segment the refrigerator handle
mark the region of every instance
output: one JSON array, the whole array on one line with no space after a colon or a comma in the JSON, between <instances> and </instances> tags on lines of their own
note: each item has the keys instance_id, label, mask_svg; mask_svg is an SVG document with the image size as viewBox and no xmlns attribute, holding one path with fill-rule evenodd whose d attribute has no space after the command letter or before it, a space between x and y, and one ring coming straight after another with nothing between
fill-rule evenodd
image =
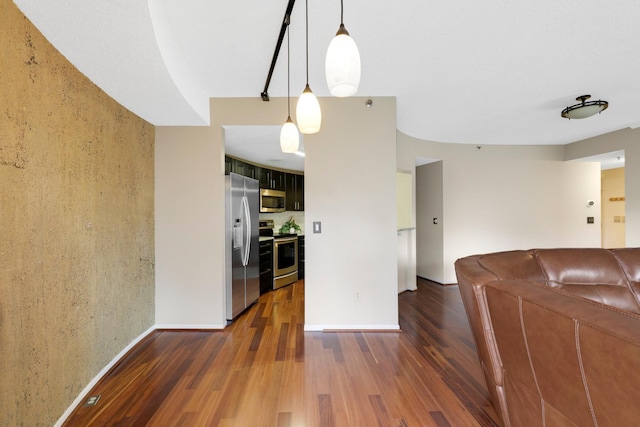
<instances>
[{"instance_id":1,"label":"refrigerator handle","mask_svg":"<svg viewBox=\"0 0 640 427\"><path fill-rule=\"evenodd\" d=\"M249 259L251 240L251 229L252 231L251 222L251 217L249 207L248 198L245 196L243 196L242 201L245 219L245 225L244 223L246 234L246 238L244 247L243 262L243 266L248 265Z\"/></svg>"}]
</instances>

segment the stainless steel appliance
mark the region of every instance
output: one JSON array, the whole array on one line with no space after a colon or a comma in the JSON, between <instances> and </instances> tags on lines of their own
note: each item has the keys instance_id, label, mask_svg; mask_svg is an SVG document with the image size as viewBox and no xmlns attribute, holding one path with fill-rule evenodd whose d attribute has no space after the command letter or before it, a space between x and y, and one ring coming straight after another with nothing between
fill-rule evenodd
<instances>
[{"instance_id":1,"label":"stainless steel appliance","mask_svg":"<svg viewBox=\"0 0 640 427\"><path fill-rule=\"evenodd\" d=\"M273 290L293 283L298 280L298 235L274 235L274 222L271 218L265 220L260 220L259 232L261 236L266 236L273 237Z\"/></svg>"},{"instance_id":2,"label":"stainless steel appliance","mask_svg":"<svg viewBox=\"0 0 640 427\"><path fill-rule=\"evenodd\" d=\"M276 289L293 283L298 280L298 236L275 236L274 241L274 289Z\"/></svg>"},{"instance_id":3,"label":"stainless steel appliance","mask_svg":"<svg viewBox=\"0 0 640 427\"><path fill-rule=\"evenodd\" d=\"M264 213L285 212L286 207L285 200L286 193L284 191L269 189L260 189L260 212Z\"/></svg>"},{"instance_id":4,"label":"stainless steel appliance","mask_svg":"<svg viewBox=\"0 0 640 427\"><path fill-rule=\"evenodd\" d=\"M226 178L226 248L225 252L226 270L225 274L226 284L226 317L229 322L258 300L260 291L259 280L259 237L258 226L259 204L259 182L254 179L231 173Z\"/></svg>"}]
</instances>

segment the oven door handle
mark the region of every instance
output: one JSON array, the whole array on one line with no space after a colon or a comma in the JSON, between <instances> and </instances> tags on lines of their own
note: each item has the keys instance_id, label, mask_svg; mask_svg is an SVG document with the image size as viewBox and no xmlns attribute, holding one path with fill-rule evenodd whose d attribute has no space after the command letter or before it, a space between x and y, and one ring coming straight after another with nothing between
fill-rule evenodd
<instances>
[{"instance_id":1,"label":"oven door handle","mask_svg":"<svg viewBox=\"0 0 640 427\"><path fill-rule=\"evenodd\" d=\"M283 238L278 238L273 241L276 243L291 243L296 241L299 239L296 237L287 237Z\"/></svg>"}]
</instances>

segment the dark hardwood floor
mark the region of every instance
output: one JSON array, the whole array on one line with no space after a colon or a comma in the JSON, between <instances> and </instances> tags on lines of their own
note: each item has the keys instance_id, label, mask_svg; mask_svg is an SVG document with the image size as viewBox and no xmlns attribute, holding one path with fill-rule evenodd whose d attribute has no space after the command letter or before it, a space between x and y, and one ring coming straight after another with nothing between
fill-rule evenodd
<instances>
[{"instance_id":1,"label":"dark hardwood floor","mask_svg":"<svg viewBox=\"0 0 640 427\"><path fill-rule=\"evenodd\" d=\"M90 394L101 396L96 406L78 406L64 426L176 426L355 427L496 426L496 416L491 407L457 286L445 287L419 279L418 291L399 294L400 325L402 332L304 332L304 281L261 296L259 302L223 331L155 331L136 346L94 387Z\"/></svg>"}]
</instances>

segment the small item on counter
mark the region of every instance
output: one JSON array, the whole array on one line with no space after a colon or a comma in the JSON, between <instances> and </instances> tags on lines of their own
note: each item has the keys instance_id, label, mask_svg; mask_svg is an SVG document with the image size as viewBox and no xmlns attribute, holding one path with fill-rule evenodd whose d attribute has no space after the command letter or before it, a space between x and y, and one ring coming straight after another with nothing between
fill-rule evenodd
<instances>
[{"instance_id":1,"label":"small item on counter","mask_svg":"<svg viewBox=\"0 0 640 427\"><path fill-rule=\"evenodd\" d=\"M299 225L297 224L292 216L289 220L282 225L279 230L279 234L295 234L302 231Z\"/></svg>"}]
</instances>

